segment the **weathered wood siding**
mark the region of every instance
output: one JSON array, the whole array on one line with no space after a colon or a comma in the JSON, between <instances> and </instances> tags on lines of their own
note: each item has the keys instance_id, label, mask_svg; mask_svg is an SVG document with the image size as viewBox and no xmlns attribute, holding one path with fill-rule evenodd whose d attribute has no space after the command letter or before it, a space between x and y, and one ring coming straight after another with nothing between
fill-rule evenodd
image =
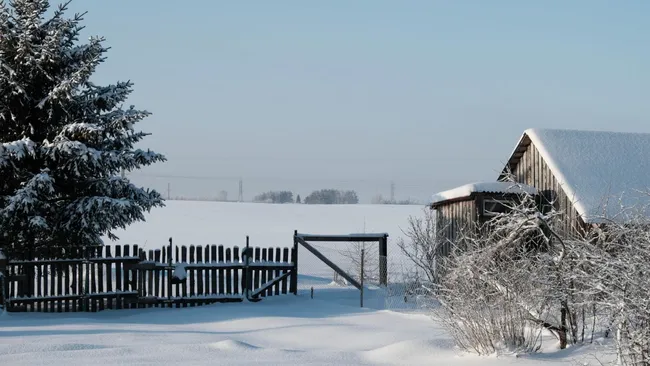
<instances>
[{"instance_id":1,"label":"weathered wood siding","mask_svg":"<svg viewBox=\"0 0 650 366\"><path fill-rule=\"evenodd\" d=\"M518 164L511 166L512 172L517 182L529 185L537 188L539 192L547 197L550 193L554 198L554 205L555 209L563 213L563 223L561 227L565 234L575 233L576 229L580 230L584 228L584 225L573 205L553 174L534 144L530 142L527 148L523 153Z\"/></svg>"},{"instance_id":2,"label":"weathered wood siding","mask_svg":"<svg viewBox=\"0 0 650 366\"><path fill-rule=\"evenodd\" d=\"M472 198L467 200L448 203L437 208L436 213L436 223L437 235L441 238L447 240L441 249L441 255L447 255L451 249L451 243L455 243L461 232L464 228L474 224L477 219L477 209L475 200Z\"/></svg>"}]
</instances>

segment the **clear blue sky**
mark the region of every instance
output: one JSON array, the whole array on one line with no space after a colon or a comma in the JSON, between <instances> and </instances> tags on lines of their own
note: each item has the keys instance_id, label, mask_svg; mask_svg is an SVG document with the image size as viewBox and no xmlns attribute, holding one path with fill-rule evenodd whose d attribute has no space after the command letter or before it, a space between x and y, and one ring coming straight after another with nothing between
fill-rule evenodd
<instances>
[{"instance_id":1,"label":"clear blue sky","mask_svg":"<svg viewBox=\"0 0 650 366\"><path fill-rule=\"evenodd\" d=\"M288 188L304 196L313 189L329 187L357 189L364 200L377 193L389 194L389 181L395 180L398 198L414 197L425 199L434 192L472 181L495 179L523 130L530 127L566 128L650 132L650 1L640 0L623 1L433 1L304 1L130 0L88 1L73 0L71 11L87 10L86 34L104 35L112 49L95 79L102 83L131 79L136 87L130 102L153 113L140 127L153 134L143 144L168 155L169 161L141 172L148 175L244 177L246 199L262 190ZM202 179L154 178L133 175L133 180L165 190L169 181L175 194L212 195L224 188L236 197L238 183L231 179Z\"/></svg>"}]
</instances>

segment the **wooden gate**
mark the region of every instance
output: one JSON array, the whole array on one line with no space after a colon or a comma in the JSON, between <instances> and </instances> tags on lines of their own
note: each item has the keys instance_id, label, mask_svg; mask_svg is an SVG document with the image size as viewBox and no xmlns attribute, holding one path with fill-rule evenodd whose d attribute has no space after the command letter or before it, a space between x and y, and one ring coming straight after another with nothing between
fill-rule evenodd
<instances>
[{"instance_id":1,"label":"wooden gate","mask_svg":"<svg viewBox=\"0 0 650 366\"><path fill-rule=\"evenodd\" d=\"M150 307L188 307L220 302L258 301L265 297L289 293L288 278L297 272L297 258L294 248L271 248L251 247L247 244L245 248L212 245L202 246L173 246L171 240L169 245L157 250L144 250L135 245L91 247L64 249L53 248L41 258L30 259L0 258L0 305L11 311L67 312Z\"/></svg>"}]
</instances>

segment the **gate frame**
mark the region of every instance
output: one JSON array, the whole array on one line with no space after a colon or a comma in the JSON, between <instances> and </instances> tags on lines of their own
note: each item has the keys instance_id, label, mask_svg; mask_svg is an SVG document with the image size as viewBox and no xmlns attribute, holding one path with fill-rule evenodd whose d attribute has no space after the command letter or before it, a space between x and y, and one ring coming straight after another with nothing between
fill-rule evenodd
<instances>
[{"instance_id":1,"label":"gate frame","mask_svg":"<svg viewBox=\"0 0 650 366\"><path fill-rule=\"evenodd\" d=\"M294 232L294 250L297 264L298 244L303 246L337 273L358 289L362 290L362 285L351 277L348 273L343 270L330 260L317 249L308 243L311 242L377 242L379 245L379 261L380 285L387 286L388 281L387 264L387 253L388 233L364 233L341 235L320 235L299 233L296 229ZM298 271L291 275L291 291L297 296Z\"/></svg>"}]
</instances>

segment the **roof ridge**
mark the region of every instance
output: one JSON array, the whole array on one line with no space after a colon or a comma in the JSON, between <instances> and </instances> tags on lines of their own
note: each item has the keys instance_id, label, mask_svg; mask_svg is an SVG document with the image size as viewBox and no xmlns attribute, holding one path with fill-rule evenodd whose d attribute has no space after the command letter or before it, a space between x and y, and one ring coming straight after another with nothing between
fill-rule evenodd
<instances>
[{"instance_id":1,"label":"roof ridge","mask_svg":"<svg viewBox=\"0 0 650 366\"><path fill-rule=\"evenodd\" d=\"M524 134L528 134L530 132L541 131L568 132L588 133L603 134L611 134L632 135L650 135L650 132L638 132L622 131L600 130L587 130L583 129L561 128L541 128L533 127L524 130Z\"/></svg>"}]
</instances>

